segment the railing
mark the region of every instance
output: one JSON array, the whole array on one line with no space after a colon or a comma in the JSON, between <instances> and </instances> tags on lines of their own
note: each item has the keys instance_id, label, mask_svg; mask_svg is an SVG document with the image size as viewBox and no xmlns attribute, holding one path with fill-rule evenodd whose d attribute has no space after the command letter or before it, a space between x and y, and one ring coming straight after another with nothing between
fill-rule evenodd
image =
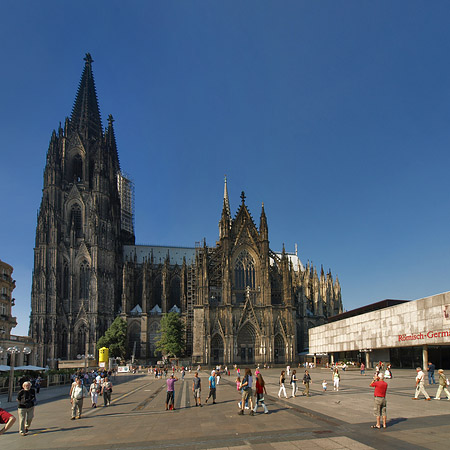
<instances>
[{"instance_id":1,"label":"railing","mask_svg":"<svg viewBox=\"0 0 450 450\"><path fill-rule=\"evenodd\" d=\"M41 388L52 386L56 386L70 384L71 382L70 374L54 374L47 377L41 380ZM9 381L9 377L0 377L0 394L7 394L8 392ZM14 381L13 392L18 392L21 388L19 381L23 376L15 376Z\"/></svg>"}]
</instances>

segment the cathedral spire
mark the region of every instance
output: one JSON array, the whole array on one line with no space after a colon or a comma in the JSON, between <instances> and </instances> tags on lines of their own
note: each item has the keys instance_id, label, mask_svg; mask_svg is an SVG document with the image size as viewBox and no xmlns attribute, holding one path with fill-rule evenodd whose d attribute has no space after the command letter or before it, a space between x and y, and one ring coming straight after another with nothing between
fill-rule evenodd
<instances>
[{"instance_id":1,"label":"cathedral spire","mask_svg":"<svg viewBox=\"0 0 450 450\"><path fill-rule=\"evenodd\" d=\"M268 239L268 229L267 220L264 207L264 203L262 203L262 206L260 218L260 234L264 239Z\"/></svg>"},{"instance_id":2,"label":"cathedral spire","mask_svg":"<svg viewBox=\"0 0 450 450\"><path fill-rule=\"evenodd\" d=\"M230 206L228 193L227 184L227 178L225 175L224 186L224 207L229 217L231 217Z\"/></svg>"},{"instance_id":3,"label":"cathedral spire","mask_svg":"<svg viewBox=\"0 0 450 450\"><path fill-rule=\"evenodd\" d=\"M114 119L111 113L108 117L108 127L106 130L105 139L107 144L113 160L116 167L115 168L117 171L120 170L120 166L117 147L114 129L113 125Z\"/></svg>"},{"instance_id":4,"label":"cathedral spire","mask_svg":"<svg viewBox=\"0 0 450 450\"><path fill-rule=\"evenodd\" d=\"M71 117L71 122L72 128L76 130L86 137L88 136L97 137L102 135L102 127L96 91L92 68L93 59L89 53L87 53L84 59L85 65L74 104Z\"/></svg>"}]
</instances>

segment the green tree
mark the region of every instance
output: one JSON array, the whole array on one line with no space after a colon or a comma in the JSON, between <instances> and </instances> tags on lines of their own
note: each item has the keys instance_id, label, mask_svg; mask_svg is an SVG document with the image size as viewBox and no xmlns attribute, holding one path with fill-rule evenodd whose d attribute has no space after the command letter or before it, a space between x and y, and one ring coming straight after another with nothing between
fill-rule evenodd
<instances>
[{"instance_id":1,"label":"green tree","mask_svg":"<svg viewBox=\"0 0 450 450\"><path fill-rule=\"evenodd\" d=\"M125 320L119 317L117 317L108 329L104 335L98 341L97 345L97 349L104 347L109 348L109 357L119 357L125 359L126 354L127 342L127 324Z\"/></svg>"},{"instance_id":2,"label":"green tree","mask_svg":"<svg viewBox=\"0 0 450 450\"><path fill-rule=\"evenodd\" d=\"M157 341L156 346L155 355L160 351L164 357L174 357L181 356L183 353L185 348L184 335L184 324L179 314L174 312L170 312L163 315L160 322L159 331L161 334L160 339Z\"/></svg>"}]
</instances>

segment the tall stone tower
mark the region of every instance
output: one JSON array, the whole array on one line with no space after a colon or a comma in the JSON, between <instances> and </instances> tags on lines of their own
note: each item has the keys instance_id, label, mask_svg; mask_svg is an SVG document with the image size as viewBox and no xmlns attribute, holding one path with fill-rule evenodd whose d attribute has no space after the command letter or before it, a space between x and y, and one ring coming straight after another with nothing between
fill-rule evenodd
<instances>
[{"instance_id":1,"label":"tall stone tower","mask_svg":"<svg viewBox=\"0 0 450 450\"><path fill-rule=\"evenodd\" d=\"M37 341L38 363L44 365L57 358L73 359L78 354L94 353L96 342L113 321L120 308L121 288L120 283L122 246L124 242L134 244L134 232L128 221L127 227L120 226L126 216L129 220L129 211L121 210L121 197L126 197L123 186L127 186L121 174L113 126L113 117L109 115L107 128L103 131L92 69L92 57L86 53L84 68L70 119L66 117L64 129L60 126L51 136L44 175L43 195L37 221L32 289L32 310L30 322L30 334Z\"/></svg>"}]
</instances>

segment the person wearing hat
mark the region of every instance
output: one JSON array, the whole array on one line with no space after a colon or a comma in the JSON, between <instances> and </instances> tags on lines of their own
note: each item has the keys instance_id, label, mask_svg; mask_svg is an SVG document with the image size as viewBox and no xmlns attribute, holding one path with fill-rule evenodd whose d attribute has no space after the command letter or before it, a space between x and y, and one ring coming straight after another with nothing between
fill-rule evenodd
<instances>
[{"instance_id":1,"label":"person wearing hat","mask_svg":"<svg viewBox=\"0 0 450 450\"><path fill-rule=\"evenodd\" d=\"M443 389L448 398L446 399L450 400L450 393L447 388L447 380L445 375L443 369L439 369L438 371L439 377L438 381L439 385L436 395L434 399L436 400L440 400L440 396Z\"/></svg>"}]
</instances>

